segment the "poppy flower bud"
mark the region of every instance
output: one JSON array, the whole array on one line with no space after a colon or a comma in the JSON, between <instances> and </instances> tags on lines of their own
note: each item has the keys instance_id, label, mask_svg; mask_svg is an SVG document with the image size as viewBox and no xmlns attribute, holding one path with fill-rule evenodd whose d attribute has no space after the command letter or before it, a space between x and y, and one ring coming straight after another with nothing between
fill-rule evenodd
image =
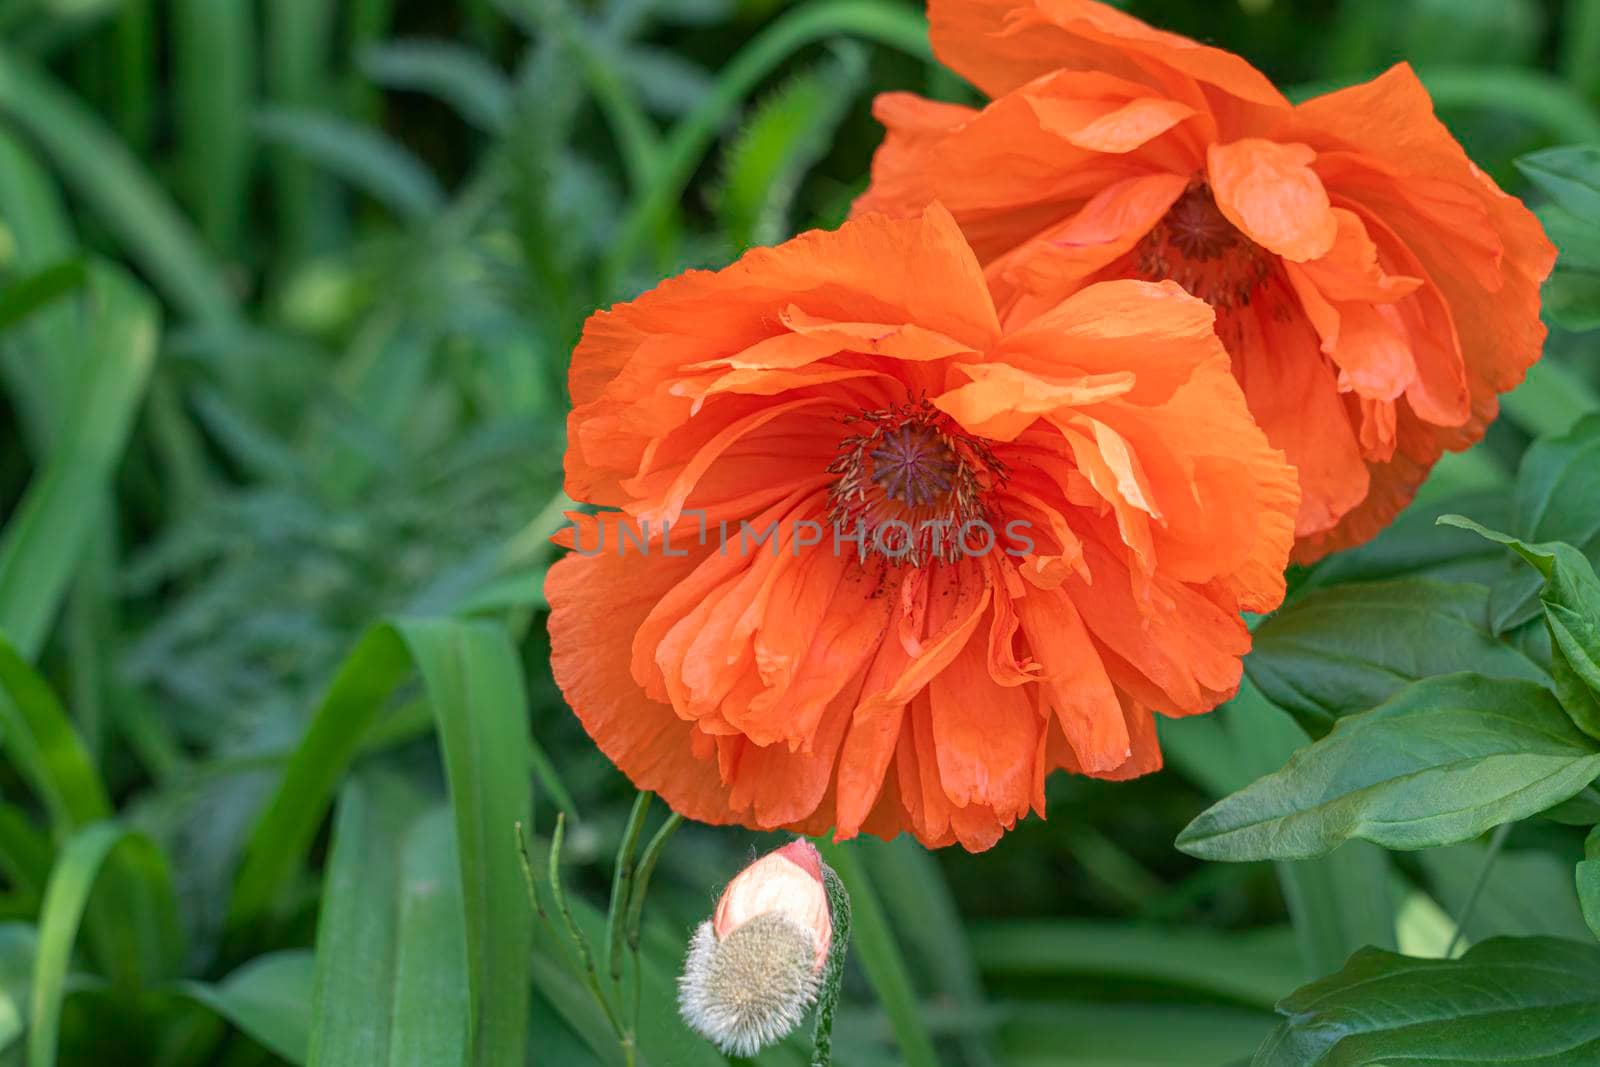
<instances>
[{"instance_id":1,"label":"poppy flower bud","mask_svg":"<svg viewBox=\"0 0 1600 1067\"><path fill-rule=\"evenodd\" d=\"M702 923L693 934L680 983L680 1008L687 1024L727 1054L748 1056L792 1031L815 1002L832 939L833 928L820 855L808 841L797 840L748 865L724 890L712 919Z\"/></svg>"}]
</instances>

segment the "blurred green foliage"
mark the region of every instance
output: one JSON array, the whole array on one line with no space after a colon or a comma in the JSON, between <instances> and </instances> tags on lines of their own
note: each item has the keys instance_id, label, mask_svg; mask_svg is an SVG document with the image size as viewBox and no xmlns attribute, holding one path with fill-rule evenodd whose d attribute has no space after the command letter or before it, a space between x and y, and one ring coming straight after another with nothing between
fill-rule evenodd
<instances>
[{"instance_id":1,"label":"blurred green foliage","mask_svg":"<svg viewBox=\"0 0 1600 1067\"><path fill-rule=\"evenodd\" d=\"M561 514L565 360L587 314L687 266L724 264L745 248L843 218L878 140L870 97L891 88L970 100L970 90L929 62L919 9L895 0L461 0L0 0L0 919L0 1064L446 1063L470 1045L475 1062L618 1063L620 1054L561 933L530 915L505 816L524 817L538 869L560 810L569 818L561 867L575 922L601 944L612 859L635 795L583 736L548 675L541 583ZM1168 731L1169 773L1118 786L1057 776L1047 821L1026 823L986 855L927 854L903 842L850 844L842 864L870 906L834 1039L851 1064L889 1063L931 1048L945 1064L1209 1065L1246 1059L1272 1027L1274 1001L1364 945L1443 954L1464 914L1466 936L1583 932L1570 892L1582 835L1547 822L1517 828L1492 879L1471 844L1399 859L1360 843L1318 860L1207 866L1172 849L1173 837L1209 801L1277 768L1307 735L1251 687L1229 709ZM1551 167L1516 170L1519 155L1600 136L1600 3L1593 0L1145 0L1125 6L1158 25L1241 52L1294 92L1348 83L1403 59L1417 65L1477 162L1515 191L1549 199ZM1396 576L1393 560L1457 543L1430 525L1441 508L1499 521L1457 494L1504 502L1525 447L1598 406L1594 336L1557 330L1547 358L1479 449L1441 464L1418 509L1377 542L1298 579L1304 587ZM686 936L759 836L686 825L660 855L640 933L638 1046L644 1063L722 1063L676 1021L671 984ZM1438 556L1439 578L1500 581L1510 568L1480 546ZM1550 205L1545 216L1562 249L1593 250L1592 217ZM1593 327L1594 298L1582 277L1560 300L1568 327ZM781 1046L762 1062L799 1063L798 1047ZM1600 271L1584 250L1563 271Z\"/></svg>"}]
</instances>

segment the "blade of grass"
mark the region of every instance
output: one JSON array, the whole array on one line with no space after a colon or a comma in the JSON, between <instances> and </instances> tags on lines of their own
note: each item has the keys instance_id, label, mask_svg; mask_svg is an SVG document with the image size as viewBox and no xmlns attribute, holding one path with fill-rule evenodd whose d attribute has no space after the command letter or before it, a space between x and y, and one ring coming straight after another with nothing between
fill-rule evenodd
<instances>
[{"instance_id":1,"label":"blade of grass","mask_svg":"<svg viewBox=\"0 0 1600 1067\"><path fill-rule=\"evenodd\" d=\"M288 764L275 791L247 843L230 904L229 927L236 933L263 918L284 884L302 864L329 805L336 784L352 760L385 698L404 680L409 668L408 652L394 628L379 625L366 632L342 664Z\"/></svg>"},{"instance_id":2,"label":"blade of grass","mask_svg":"<svg viewBox=\"0 0 1600 1067\"><path fill-rule=\"evenodd\" d=\"M13 392L13 404L22 419L25 438L34 454L42 458L64 433L86 353L82 340L81 315L73 301L62 301L42 309L7 335L0 356ZM17 138L0 127L0 212L13 243L11 267L15 273L38 272L80 256L56 183Z\"/></svg>"},{"instance_id":3,"label":"blade of grass","mask_svg":"<svg viewBox=\"0 0 1600 1067\"><path fill-rule=\"evenodd\" d=\"M465 952L464 904L452 812L442 805L422 817L408 833L402 856L393 1005L390 1067L436 1067L465 1062L471 1004L468 968Z\"/></svg>"},{"instance_id":4,"label":"blade of grass","mask_svg":"<svg viewBox=\"0 0 1600 1067\"><path fill-rule=\"evenodd\" d=\"M523 1062L527 1015L528 955L533 923L527 911L518 856L510 845L515 824L530 819L531 789L526 763L528 719L525 691L516 653L503 629L490 623L443 620L406 620L396 624L408 644L435 711L453 810L465 902L466 952L473 1009L471 1043L475 1062L489 1066Z\"/></svg>"},{"instance_id":5,"label":"blade of grass","mask_svg":"<svg viewBox=\"0 0 1600 1067\"><path fill-rule=\"evenodd\" d=\"M801 6L780 17L729 60L705 100L673 128L664 145L648 192L636 198L611 247L604 269L602 290L607 300L616 296L627 271L631 268L644 241L679 202L700 161L727 120L763 79L806 45L827 37L846 34L863 37L926 59L930 55L924 19L906 9L874 0L830 0Z\"/></svg>"},{"instance_id":6,"label":"blade of grass","mask_svg":"<svg viewBox=\"0 0 1600 1067\"><path fill-rule=\"evenodd\" d=\"M40 799L57 836L64 837L73 827L110 818L112 811L111 801L100 778L68 716L49 687L10 644L0 637L0 740L11 763Z\"/></svg>"},{"instance_id":7,"label":"blade of grass","mask_svg":"<svg viewBox=\"0 0 1600 1067\"><path fill-rule=\"evenodd\" d=\"M1396 903L1393 897L1394 873L1387 855L1375 846L1354 842L1323 858L1279 863L1276 868L1301 947L1306 976L1314 978L1338 969L1355 949L1367 945L1394 948ZM1309 740L1288 714L1271 705L1246 676L1234 700L1209 717L1161 723L1163 749L1172 764L1215 796L1223 796L1280 767L1292 752Z\"/></svg>"},{"instance_id":8,"label":"blade of grass","mask_svg":"<svg viewBox=\"0 0 1600 1067\"><path fill-rule=\"evenodd\" d=\"M223 273L203 248L190 225L125 145L87 108L31 63L0 45L0 111L40 145L68 185L89 205L162 291L188 317L209 321L230 320L237 310Z\"/></svg>"},{"instance_id":9,"label":"blade of grass","mask_svg":"<svg viewBox=\"0 0 1600 1067\"><path fill-rule=\"evenodd\" d=\"M248 207L248 190L252 145L249 125L256 79L256 48L253 5L246 0L177 0L172 9L175 37L173 48L173 90L178 138L178 167L183 195L214 251L227 256L238 245Z\"/></svg>"},{"instance_id":10,"label":"blade of grass","mask_svg":"<svg viewBox=\"0 0 1600 1067\"><path fill-rule=\"evenodd\" d=\"M454 812L465 907L474 1054L486 1064L520 1062L526 1027L527 945L531 935L516 851L509 845L512 826L527 819L531 801L527 764L526 698L514 649L502 628L489 623L430 619L404 620L370 629L343 664L247 843L230 910L229 926L236 942L260 919L305 857L329 803L333 787L349 765L384 701L415 665L435 717Z\"/></svg>"},{"instance_id":11,"label":"blade of grass","mask_svg":"<svg viewBox=\"0 0 1600 1067\"><path fill-rule=\"evenodd\" d=\"M861 861L875 884L895 887L896 904L893 914L893 928L919 965L918 971L935 980L937 992L944 994L959 1009L981 1018L990 1010L965 926L936 857L930 852L904 837L889 842L863 841L857 846ZM967 1061L974 1067L996 1064L991 1034L983 1030L962 1040Z\"/></svg>"},{"instance_id":12,"label":"blade of grass","mask_svg":"<svg viewBox=\"0 0 1600 1067\"><path fill-rule=\"evenodd\" d=\"M391 1062L401 852L405 831L415 818L422 800L401 778L375 777L350 781L341 792L335 818L318 923L307 1062L312 1067L342 1067L347 1064L382 1065ZM455 1063L463 1062L465 1050L462 1040Z\"/></svg>"},{"instance_id":13,"label":"blade of grass","mask_svg":"<svg viewBox=\"0 0 1600 1067\"><path fill-rule=\"evenodd\" d=\"M80 382L69 434L33 482L0 537L0 630L28 659L37 655L57 613L89 533L103 518L103 501L121 456L154 361L158 329L154 306L147 295L113 268L98 266L91 271L89 298L91 315L90 364Z\"/></svg>"},{"instance_id":14,"label":"blade of grass","mask_svg":"<svg viewBox=\"0 0 1600 1067\"><path fill-rule=\"evenodd\" d=\"M315 106L325 101L326 68L337 6L321 0L275 0L265 8L265 71L268 96L275 106L298 108ZM312 249L315 208L318 202L317 175L306 161L286 148L272 154L271 162L275 196L277 248L281 266L299 265Z\"/></svg>"},{"instance_id":15,"label":"blade of grass","mask_svg":"<svg viewBox=\"0 0 1600 1067\"><path fill-rule=\"evenodd\" d=\"M512 88L506 77L477 51L448 41L406 40L374 45L361 53L361 68L369 78L385 87L427 93L449 104L463 119L487 133L498 134L505 131L510 121L512 105Z\"/></svg>"},{"instance_id":16,"label":"blade of grass","mask_svg":"<svg viewBox=\"0 0 1600 1067\"><path fill-rule=\"evenodd\" d=\"M61 1010L67 991L67 976L73 949L96 882L115 848L133 858L132 869L165 866L150 841L114 822L98 822L78 829L65 843L49 878L40 912L38 949L34 967L29 1020L28 1067L55 1067Z\"/></svg>"},{"instance_id":17,"label":"blade of grass","mask_svg":"<svg viewBox=\"0 0 1600 1067\"><path fill-rule=\"evenodd\" d=\"M37 795L49 816L54 836L63 841L82 826L101 823L113 813L110 798L82 742L52 691L13 648L0 639L0 733L9 761ZM91 909L89 930L95 953L104 968L124 983L141 983L161 977L174 966L181 953L169 874L162 858L151 850L121 852L107 873L108 888Z\"/></svg>"},{"instance_id":18,"label":"blade of grass","mask_svg":"<svg viewBox=\"0 0 1600 1067\"><path fill-rule=\"evenodd\" d=\"M356 187L395 212L401 218L419 222L436 214L443 207L444 195L432 173L399 144L370 128L310 109L270 108L256 117L255 129L264 139Z\"/></svg>"},{"instance_id":19,"label":"blade of grass","mask_svg":"<svg viewBox=\"0 0 1600 1067\"><path fill-rule=\"evenodd\" d=\"M78 259L70 259L56 264L22 278L0 289L0 332L4 331L63 296L81 287L85 282L87 275L83 262Z\"/></svg>"},{"instance_id":20,"label":"blade of grass","mask_svg":"<svg viewBox=\"0 0 1600 1067\"><path fill-rule=\"evenodd\" d=\"M298 1067L306 1063L309 1042L314 953L308 950L288 949L260 956L240 967L218 982L186 981L175 987L179 993L210 1009L275 1054Z\"/></svg>"},{"instance_id":21,"label":"blade of grass","mask_svg":"<svg viewBox=\"0 0 1600 1067\"><path fill-rule=\"evenodd\" d=\"M1560 70L1576 92L1591 101L1600 93L1600 0L1566 0L1563 32L1560 36Z\"/></svg>"},{"instance_id":22,"label":"blade of grass","mask_svg":"<svg viewBox=\"0 0 1600 1067\"><path fill-rule=\"evenodd\" d=\"M843 880L850 894L852 915L852 947L870 981L897 1039L902 1057L910 1067L936 1067L939 1061L906 967L880 900L856 850L847 845L819 841L819 850Z\"/></svg>"}]
</instances>

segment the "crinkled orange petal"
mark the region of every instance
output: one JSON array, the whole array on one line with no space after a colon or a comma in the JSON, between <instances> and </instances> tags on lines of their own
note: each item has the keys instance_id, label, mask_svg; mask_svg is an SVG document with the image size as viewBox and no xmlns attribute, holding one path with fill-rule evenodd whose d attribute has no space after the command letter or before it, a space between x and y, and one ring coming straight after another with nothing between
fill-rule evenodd
<instances>
[{"instance_id":1,"label":"crinkled orange petal","mask_svg":"<svg viewBox=\"0 0 1600 1067\"><path fill-rule=\"evenodd\" d=\"M1213 144L1208 151L1207 174L1218 209L1242 232L1264 248L1294 262L1316 260L1332 250L1339 228L1326 190L1311 164L1317 154L1308 145L1249 138L1226 144Z\"/></svg>"},{"instance_id":2,"label":"crinkled orange petal","mask_svg":"<svg viewBox=\"0 0 1600 1067\"><path fill-rule=\"evenodd\" d=\"M936 207L908 220L868 217L747 256L724 272L690 274L592 320L575 355L568 483L621 510L574 516L558 542L576 549L546 579L555 678L599 748L634 781L699 820L836 835L913 833L927 845L987 849L1029 811L1044 814L1046 774L1059 767L1116 779L1160 766L1150 712L1198 714L1228 695L1249 639L1239 613L1277 602L1296 504L1294 474L1250 420L1206 306L1169 283L1115 282L1088 286L1029 323L1003 327L979 264L950 214ZM895 557L878 538L892 515L962 521L954 551Z\"/></svg>"},{"instance_id":3,"label":"crinkled orange petal","mask_svg":"<svg viewBox=\"0 0 1600 1067\"><path fill-rule=\"evenodd\" d=\"M1083 0L929 0L930 34L937 57L992 97L1004 94L1046 72L1059 69L1100 70L1131 78L1149 77L1148 68L1158 63L1246 101L1267 106L1285 106L1284 99L1268 80L1240 57L1152 27L1107 5Z\"/></svg>"}]
</instances>

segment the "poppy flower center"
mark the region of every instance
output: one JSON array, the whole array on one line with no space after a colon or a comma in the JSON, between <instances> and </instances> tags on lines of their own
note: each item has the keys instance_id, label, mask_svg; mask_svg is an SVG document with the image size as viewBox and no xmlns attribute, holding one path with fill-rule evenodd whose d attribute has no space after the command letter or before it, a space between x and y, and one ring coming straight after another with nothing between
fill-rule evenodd
<instances>
[{"instance_id":1,"label":"poppy flower center","mask_svg":"<svg viewBox=\"0 0 1600 1067\"><path fill-rule=\"evenodd\" d=\"M1248 304L1256 290L1265 282L1271 269L1268 254L1234 226L1217 207L1208 183L1200 178L1193 180L1156 226L1141 241L1135 252L1136 274L1148 280L1173 280L1195 296L1223 310Z\"/></svg>"},{"instance_id":2,"label":"poppy flower center","mask_svg":"<svg viewBox=\"0 0 1600 1067\"><path fill-rule=\"evenodd\" d=\"M840 538L856 538L863 556L875 554L897 563L919 565L934 560L950 561L960 556L964 527L984 521L983 489L1003 472L983 441L964 435L925 400L867 412L843 420L857 429L840 440L838 455L826 470L838 476L831 491L829 518Z\"/></svg>"}]
</instances>

